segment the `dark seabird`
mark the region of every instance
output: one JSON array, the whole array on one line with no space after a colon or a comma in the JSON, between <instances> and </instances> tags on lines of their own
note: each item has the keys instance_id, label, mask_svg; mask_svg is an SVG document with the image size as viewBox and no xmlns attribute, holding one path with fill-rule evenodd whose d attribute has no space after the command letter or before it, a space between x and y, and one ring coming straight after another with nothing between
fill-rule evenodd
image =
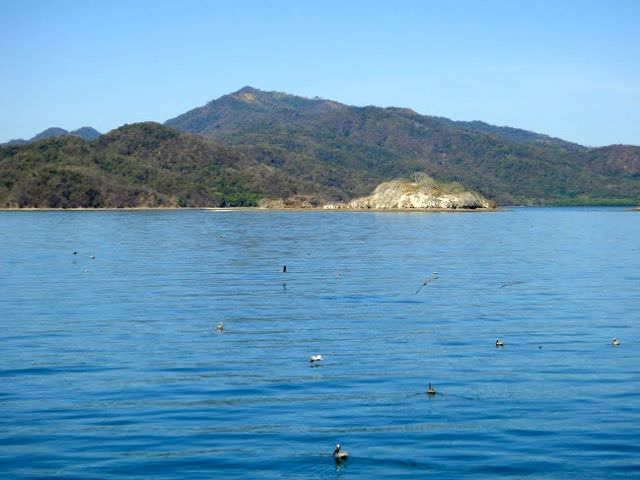
<instances>
[{"instance_id":1,"label":"dark seabird","mask_svg":"<svg viewBox=\"0 0 640 480\"><path fill-rule=\"evenodd\" d=\"M432 385L431 382L429 382L427 391L426 393L430 396L432 396L436 394L437 393L435 389Z\"/></svg>"},{"instance_id":2,"label":"dark seabird","mask_svg":"<svg viewBox=\"0 0 640 480\"><path fill-rule=\"evenodd\" d=\"M426 286L430 283L440 278L439 277L437 273L438 272L434 272L431 278L425 280L420 287L416 290L415 294L418 294L424 286Z\"/></svg>"}]
</instances>

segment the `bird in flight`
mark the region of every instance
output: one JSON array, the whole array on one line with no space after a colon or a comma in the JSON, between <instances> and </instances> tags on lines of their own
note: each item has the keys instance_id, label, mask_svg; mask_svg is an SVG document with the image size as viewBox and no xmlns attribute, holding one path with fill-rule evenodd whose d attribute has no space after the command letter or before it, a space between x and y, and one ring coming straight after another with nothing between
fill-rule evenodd
<instances>
[{"instance_id":1,"label":"bird in flight","mask_svg":"<svg viewBox=\"0 0 640 480\"><path fill-rule=\"evenodd\" d=\"M416 290L415 294L418 294L422 289L422 288L426 286L432 282L438 279L439 279L438 273L437 272L433 272L432 275L432 277L425 280L420 287Z\"/></svg>"}]
</instances>

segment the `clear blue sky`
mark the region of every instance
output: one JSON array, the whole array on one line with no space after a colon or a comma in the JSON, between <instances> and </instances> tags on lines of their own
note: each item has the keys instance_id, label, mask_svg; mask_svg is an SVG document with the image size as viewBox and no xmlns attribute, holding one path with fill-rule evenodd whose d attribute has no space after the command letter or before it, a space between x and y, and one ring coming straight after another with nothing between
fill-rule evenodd
<instances>
[{"instance_id":1,"label":"clear blue sky","mask_svg":"<svg viewBox=\"0 0 640 480\"><path fill-rule=\"evenodd\" d=\"M148 120L163 121L246 85L308 96L319 96L354 105L404 106L423 114L439 115L458 120L479 120L533 130L588 145L623 143L640 145L640 0L564 1L354 1L233 1L5 0L0 1L0 142L16 137L30 137L51 125L71 129L89 125L105 132L122 124Z\"/></svg>"}]
</instances>

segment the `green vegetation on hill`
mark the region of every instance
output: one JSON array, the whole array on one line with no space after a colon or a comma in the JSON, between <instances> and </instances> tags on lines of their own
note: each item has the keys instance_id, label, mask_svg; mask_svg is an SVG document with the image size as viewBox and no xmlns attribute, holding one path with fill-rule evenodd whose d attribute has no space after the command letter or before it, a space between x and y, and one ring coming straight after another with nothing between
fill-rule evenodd
<instances>
[{"instance_id":1,"label":"green vegetation on hill","mask_svg":"<svg viewBox=\"0 0 640 480\"><path fill-rule=\"evenodd\" d=\"M591 149L543 135L507 127L496 127L480 122L457 122L438 117L420 115L408 109L348 106L322 99L309 99L246 87L166 122L169 126L258 152L268 152L257 160L277 165L286 173L335 188L348 197L364 195L382 181L409 175L416 171L423 171L441 181L457 181L503 204L540 204L584 202L604 203L637 202L640 196L640 178L637 167L640 151L639 147L623 147L611 153L611 147Z\"/></svg>"},{"instance_id":2,"label":"green vegetation on hill","mask_svg":"<svg viewBox=\"0 0 640 480\"><path fill-rule=\"evenodd\" d=\"M37 207L252 206L270 199L285 205L320 205L327 202L339 202L365 196L383 182L421 172L441 182L455 182L500 204L638 204L640 200L640 147L616 145L600 148L589 148L528 131L476 122L457 122L443 118L420 115L411 110L399 108L353 107L322 99L309 99L276 92L266 92L246 87L168 121L165 126L155 123L127 125L103 135L88 127L70 133L60 129L49 129L40 135L47 138L27 144L0 147L0 207Z\"/></svg>"},{"instance_id":3,"label":"green vegetation on hill","mask_svg":"<svg viewBox=\"0 0 640 480\"><path fill-rule=\"evenodd\" d=\"M0 148L0 206L52 208L96 207L253 206L264 196L295 195L298 188L313 188L295 180L264 164L260 164L239 150L225 147L206 139L176 131L158 124L142 123L122 127L107 134L92 142L69 136L49 139L29 145Z\"/></svg>"}]
</instances>

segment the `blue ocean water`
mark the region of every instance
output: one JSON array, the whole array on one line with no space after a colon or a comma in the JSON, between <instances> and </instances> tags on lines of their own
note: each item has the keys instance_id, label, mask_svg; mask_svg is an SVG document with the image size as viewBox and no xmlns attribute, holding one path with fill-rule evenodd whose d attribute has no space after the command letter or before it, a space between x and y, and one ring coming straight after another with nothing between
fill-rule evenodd
<instances>
[{"instance_id":1,"label":"blue ocean water","mask_svg":"<svg viewBox=\"0 0 640 480\"><path fill-rule=\"evenodd\" d=\"M416 213L231 211L0 212L0 478L116 479L243 478L425 478L639 478L640 470L640 213L622 208L522 208L490 213ZM337 466L330 454L339 441L351 458ZM312 367L307 358L319 352L325 360ZM438 390L432 398L425 393L429 381ZM494 347L497 336L505 342L503 349ZM620 347L611 346L613 336L621 339ZM437 279L420 288L436 271Z\"/></svg>"}]
</instances>

